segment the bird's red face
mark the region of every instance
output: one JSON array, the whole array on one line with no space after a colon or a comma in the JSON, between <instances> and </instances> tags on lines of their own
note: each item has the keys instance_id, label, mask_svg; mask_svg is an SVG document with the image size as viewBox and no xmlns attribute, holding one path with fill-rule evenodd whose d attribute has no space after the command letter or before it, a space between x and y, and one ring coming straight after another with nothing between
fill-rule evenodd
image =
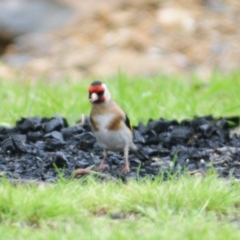
<instances>
[{"instance_id":1,"label":"bird's red face","mask_svg":"<svg viewBox=\"0 0 240 240\"><path fill-rule=\"evenodd\" d=\"M102 82L98 81L95 81L90 85L89 90L89 101L92 103L101 103L105 102L106 98L105 97L105 88L106 90L105 86Z\"/></svg>"}]
</instances>

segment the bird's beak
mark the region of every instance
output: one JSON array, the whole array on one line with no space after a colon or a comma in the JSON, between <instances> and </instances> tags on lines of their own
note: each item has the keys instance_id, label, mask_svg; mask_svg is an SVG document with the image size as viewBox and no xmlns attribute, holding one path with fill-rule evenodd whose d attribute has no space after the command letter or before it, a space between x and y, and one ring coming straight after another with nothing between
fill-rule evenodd
<instances>
[{"instance_id":1,"label":"bird's beak","mask_svg":"<svg viewBox=\"0 0 240 240\"><path fill-rule=\"evenodd\" d=\"M91 103L93 103L98 100L98 95L96 93L92 93L89 100L90 100Z\"/></svg>"}]
</instances>

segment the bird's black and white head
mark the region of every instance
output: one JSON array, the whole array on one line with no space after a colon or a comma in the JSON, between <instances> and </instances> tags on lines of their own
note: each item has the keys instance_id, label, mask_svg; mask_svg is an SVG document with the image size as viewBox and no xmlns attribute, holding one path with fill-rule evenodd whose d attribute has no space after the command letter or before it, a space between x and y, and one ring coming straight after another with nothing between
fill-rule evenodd
<instances>
[{"instance_id":1,"label":"bird's black and white head","mask_svg":"<svg viewBox=\"0 0 240 240\"><path fill-rule=\"evenodd\" d=\"M108 102L111 100L111 96L106 85L100 81L96 81L92 82L88 89L89 91L89 101L93 104L107 103Z\"/></svg>"}]
</instances>

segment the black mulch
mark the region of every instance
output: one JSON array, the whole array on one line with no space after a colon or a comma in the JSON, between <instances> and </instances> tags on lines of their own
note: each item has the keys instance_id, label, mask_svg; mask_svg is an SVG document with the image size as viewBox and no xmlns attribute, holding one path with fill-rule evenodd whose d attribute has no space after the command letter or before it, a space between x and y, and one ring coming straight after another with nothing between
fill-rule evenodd
<instances>
[{"instance_id":1,"label":"black mulch","mask_svg":"<svg viewBox=\"0 0 240 240\"><path fill-rule=\"evenodd\" d=\"M29 118L23 118L16 122L16 126L12 128L0 127L0 177L5 177L8 179L45 181L50 182L54 182L62 175L67 178L72 177L77 172L81 174L91 172L96 173L103 177L128 179L129 178L137 179L148 176L151 180L160 175L166 178L175 174L181 174L185 172L192 174L199 174L204 175L208 169L216 170L219 176L225 178L233 177L239 180L240 176L240 135L231 133L231 129L239 125L239 117L225 118L215 119L211 116L198 117L191 120L184 120L180 122L173 120L171 121L163 119L155 120L149 120L147 126L140 122L134 129L134 142L148 158L148 161L141 162L135 155L130 154L129 158L131 167L131 172L126 175L120 173L124 163L122 153L116 153L110 152L106 162L107 168L102 172L97 170L97 166L99 165L102 158L102 150L91 131L88 119L86 117L84 123L73 126L69 126L67 120L57 115L52 118L37 117Z\"/></svg>"}]
</instances>

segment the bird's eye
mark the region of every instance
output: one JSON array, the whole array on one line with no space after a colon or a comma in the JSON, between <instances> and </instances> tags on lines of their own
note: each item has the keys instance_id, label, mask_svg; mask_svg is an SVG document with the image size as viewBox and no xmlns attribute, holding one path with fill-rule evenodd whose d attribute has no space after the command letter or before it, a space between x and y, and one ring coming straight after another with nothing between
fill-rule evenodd
<instances>
[{"instance_id":1,"label":"bird's eye","mask_svg":"<svg viewBox=\"0 0 240 240\"><path fill-rule=\"evenodd\" d=\"M104 91L100 91L99 93L98 91L98 95L101 95L99 96L103 95Z\"/></svg>"}]
</instances>

